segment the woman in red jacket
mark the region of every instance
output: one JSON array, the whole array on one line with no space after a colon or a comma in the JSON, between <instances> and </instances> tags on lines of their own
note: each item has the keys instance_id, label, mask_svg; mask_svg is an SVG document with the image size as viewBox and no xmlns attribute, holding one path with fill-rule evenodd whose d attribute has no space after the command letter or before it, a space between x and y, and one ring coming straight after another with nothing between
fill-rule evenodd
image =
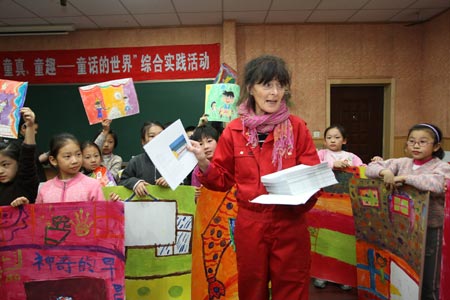
<instances>
[{"instance_id":1,"label":"woman in red jacket","mask_svg":"<svg viewBox=\"0 0 450 300\"><path fill-rule=\"evenodd\" d=\"M234 233L237 258L239 298L247 300L262 300L269 299L269 280L271 283L273 300L303 300L308 299L310 260L310 238L307 226L305 213L312 208L316 200L313 196L306 204L297 206L256 204L249 201L267 192L261 181L261 176L300 164L313 165L320 163L311 135L304 121L298 117L290 114L287 105L290 94L290 75L283 60L278 57L265 55L252 60L246 65L242 88L243 94L238 103L239 118L231 121L222 133L212 160L208 160L198 144L193 141L190 150L197 156L199 169L197 175L204 186L211 190L226 191L236 184L237 189L238 211ZM210 286L220 288L221 282L210 282ZM217 240L220 244L220 232L217 232Z\"/></svg>"}]
</instances>

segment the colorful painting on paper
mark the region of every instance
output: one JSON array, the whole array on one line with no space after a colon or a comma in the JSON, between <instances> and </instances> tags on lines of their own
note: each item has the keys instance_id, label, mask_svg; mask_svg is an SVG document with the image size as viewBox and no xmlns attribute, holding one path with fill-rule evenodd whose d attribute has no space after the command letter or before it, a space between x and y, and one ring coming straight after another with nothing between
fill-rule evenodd
<instances>
[{"instance_id":1,"label":"colorful painting on paper","mask_svg":"<svg viewBox=\"0 0 450 300\"><path fill-rule=\"evenodd\" d=\"M22 108L24 104L28 85L28 82L22 82L0 79L0 136L10 138L18 138L18 128L20 120L20 108Z\"/></svg>"},{"instance_id":2,"label":"colorful painting on paper","mask_svg":"<svg viewBox=\"0 0 450 300\"><path fill-rule=\"evenodd\" d=\"M205 114L208 115L208 120L211 121L229 122L237 117L237 113L236 104L239 99L240 88L239 85L230 83L220 83L218 84L207 84L205 94Z\"/></svg>"},{"instance_id":3,"label":"colorful painting on paper","mask_svg":"<svg viewBox=\"0 0 450 300\"><path fill-rule=\"evenodd\" d=\"M122 202L72 202L65 203L28 205L18 208L4 206L0 207L0 293L2 300L73 299L105 300L125 298L124 284L125 259L124 246L124 211Z\"/></svg>"},{"instance_id":4,"label":"colorful painting on paper","mask_svg":"<svg viewBox=\"0 0 450 300\"><path fill-rule=\"evenodd\" d=\"M200 300L238 300L238 290L236 257L233 236L234 226L237 210L237 202L234 195L235 188L228 192L215 192L202 187L200 196L197 202L197 208L195 216L192 261L192 295L191 299Z\"/></svg>"},{"instance_id":5,"label":"colorful painting on paper","mask_svg":"<svg viewBox=\"0 0 450 300\"><path fill-rule=\"evenodd\" d=\"M226 63L222 63L220 67L219 71L214 80L213 83L236 83L237 81L237 72L231 67L227 64Z\"/></svg>"},{"instance_id":6,"label":"colorful painting on paper","mask_svg":"<svg viewBox=\"0 0 450 300\"><path fill-rule=\"evenodd\" d=\"M79 91L81 96L84 108L90 125L100 123L103 119L115 119L139 113L139 105L133 81L131 78L126 78L79 87Z\"/></svg>"},{"instance_id":7,"label":"colorful painting on paper","mask_svg":"<svg viewBox=\"0 0 450 300\"><path fill-rule=\"evenodd\" d=\"M444 234L443 235L442 259L441 268L440 298L440 300L450 300L450 289L447 287L450 286L450 268L448 267L450 264L450 180L447 180L446 184L447 186L445 204Z\"/></svg>"},{"instance_id":8,"label":"colorful painting on paper","mask_svg":"<svg viewBox=\"0 0 450 300\"><path fill-rule=\"evenodd\" d=\"M349 193L349 181L353 176L360 177L364 169L356 167L339 170L333 170L338 184L324 188L322 193L313 209L307 214L311 240L311 276L333 282L356 287L356 250L355 229L353 217L351 201Z\"/></svg>"},{"instance_id":9,"label":"colorful painting on paper","mask_svg":"<svg viewBox=\"0 0 450 300\"><path fill-rule=\"evenodd\" d=\"M132 191L121 186L103 188L106 198L112 190L123 199L128 199L125 206L126 233L133 232L133 236L126 238L126 248L125 287L127 300L137 300L148 299L169 300L180 299L187 300L191 299L191 277L193 228L195 208L194 194L196 190L191 186L179 186L174 190L152 185L147 187L150 196L142 198L134 198ZM146 217L141 217L144 213Z\"/></svg>"},{"instance_id":10,"label":"colorful painting on paper","mask_svg":"<svg viewBox=\"0 0 450 300\"><path fill-rule=\"evenodd\" d=\"M427 223L427 217L429 193L420 191L410 186L399 187L392 194L387 190L383 181L376 179L362 179L353 177L350 181L350 191L356 231L356 250L358 299L384 300L389 299L419 300L421 276L423 267L423 260Z\"/></svg>"}]
</instances>

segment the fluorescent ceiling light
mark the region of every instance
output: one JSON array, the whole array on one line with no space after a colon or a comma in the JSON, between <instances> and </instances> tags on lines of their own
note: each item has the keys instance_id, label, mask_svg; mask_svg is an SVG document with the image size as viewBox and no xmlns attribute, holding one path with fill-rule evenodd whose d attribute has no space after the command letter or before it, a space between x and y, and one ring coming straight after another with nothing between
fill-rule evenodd
<instances>
[{"instance_id":1,"label":"fluorescent ceiling light","mask_svg":"<svg viewBox=\"0 0 450 300\"><path fill-rule=\"evenodd\" d=\"M35 25L31 26L4 26L0 27L0 36L17 36L38 35L64 35L70 32L75 31L74 25Z\"/></svg>"}]
</instances>

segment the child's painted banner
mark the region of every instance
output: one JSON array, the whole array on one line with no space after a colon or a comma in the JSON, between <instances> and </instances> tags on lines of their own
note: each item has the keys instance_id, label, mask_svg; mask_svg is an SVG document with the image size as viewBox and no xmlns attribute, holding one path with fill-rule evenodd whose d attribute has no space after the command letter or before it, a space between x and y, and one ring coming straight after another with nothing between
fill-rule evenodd
<instances>
[{"instance_id":1,"label":"child's painted banner","mask_svg":"<svg viewBox=\"0 0 450 300\"><path fill-rule=\"evenodd\" d=\"M233 235L236 216L238 207L234 188L228 192L215 192L202 187L200 196L198 200L195 218L194 229L192 264L192 294L191 299L200 300L238 300L238 291L236 255L235 251Z\"/></svg>"},{"instance_id":2,"label":"child's painted banner","mask_svg":"<svg viewBox=\"0 0 450 300\"><path fill-rule=\"evenodd\" d=\"M122 202L79 202L27 205L18 207L0 206L0 299L5 300L21 300L64 299L105 300L125 298L124 279L125 264L124 229L124 208Z\"/></svg>"}]
</instances>

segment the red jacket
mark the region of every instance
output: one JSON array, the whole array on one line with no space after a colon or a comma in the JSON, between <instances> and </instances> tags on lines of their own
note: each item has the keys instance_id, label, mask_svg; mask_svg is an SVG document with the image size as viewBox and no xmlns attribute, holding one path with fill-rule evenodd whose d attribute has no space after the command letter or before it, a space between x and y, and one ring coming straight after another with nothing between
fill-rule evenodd
<instances>
[{"instance_id":1,"label":"red jacket","mask_svg":"<svg viewBox=\"0 0 450 300\"><path fill-rule=\"evenodd\" d=\"M212 160L209 167L204 173L198 172L199 179L204 186L211 190L226 191L236 184L237 190L236 197L240 206L244 206L254 210L263 211L272 210L278 205L266 205L250 203L249 201L262 194L268 194L261 180L261 176L272 173L277 171L272 162L272 154L274 142L273 132L269 133L262 146L253 148L249 145L243 135L243 126L240 118L237 118L227 125L220 138ZM305 122L297 116L290 115L290 120L292 124L294 137L294 148L291 154L283 158L282 167L284 169L300 164L313 165L320 163L314 143ZM315 198L306 204L298 206L300 210L309 210L315 203Z\"/></svg>"}]
</instances>

